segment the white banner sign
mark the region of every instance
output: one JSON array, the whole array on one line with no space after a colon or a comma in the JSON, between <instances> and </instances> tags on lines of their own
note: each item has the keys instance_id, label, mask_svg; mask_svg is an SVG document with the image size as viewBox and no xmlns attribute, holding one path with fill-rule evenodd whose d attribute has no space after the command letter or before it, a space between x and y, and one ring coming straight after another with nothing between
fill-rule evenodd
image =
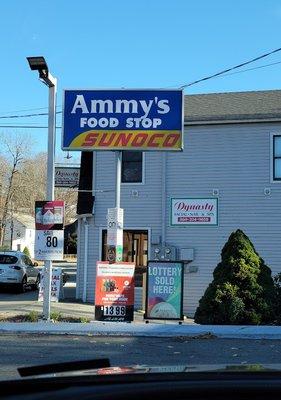
<instances>
[{"instance_id":1,"label":"white banner sign","mask_svg":"<svg viewBox=\"0 0 281 400\"><path fill-rule=\"evenodd\" d=\"M53 268L52 270L51 291L51 301L56 302L60 301L59 300L60 294L60 290L62 283L62 269L60 268ZM40 275L40 285L39 292L38 301L43 301L44 295L44 274L43 270Z\"/></svg>"},{"instance_id":2,"label":"white banner sign","mask_svg":"<svg viewBox=\"0 0 281 400\"><path fill-rule=\"evenodd\" d=\"M184 226L205 225L209 226L218 225L218 198L171 198L171 226Z\"/></svg>"},{"instance_id":3,"label":"white banner sign","mask_svg":"<svg viewBox=\"0 0 281 400\"><path fill-rule=\"evenodd\" d=\"M63 260L64 242L64 230L37 230L35 236L35 260Z\"/></svg>"},{"instance_id":4,"label":"white banner sign","mask_svg":"<svg viewBox=\"0 0 281 400\"><path fill-rule=\"evenodd\" d=\"M110 246L114 246L123 245L123 222L124 210L120 208L110 208L109 210L108 208L107 221L107 245Z\"/></svg>"},{"instance_id":5,"label":"white banner sign","mask_svg":"<svg viewBox=\"0 0 281 400\"><path fill-rule=\"evenodd\" d=\"M114 229L118 228L119 229L123 229L123 225L124 211L122 208L110 208L108 209L107 218L107 229Z\"/></svg>"}]
</instances>

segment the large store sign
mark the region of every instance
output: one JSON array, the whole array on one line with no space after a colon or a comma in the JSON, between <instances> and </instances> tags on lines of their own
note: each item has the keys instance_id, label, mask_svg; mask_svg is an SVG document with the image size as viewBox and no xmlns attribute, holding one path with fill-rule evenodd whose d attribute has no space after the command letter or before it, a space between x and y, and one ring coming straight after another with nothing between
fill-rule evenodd
<instances>
[{"instance_id":1,"label":"large store sign","mask_svg":"<svg viewBox=\"0 0 281 400\"><path fill-rule=\"evenodd\" d=\"M150 261L148 264L147 278L146 307L144 319L150 319L179 320L183 319L183 262L166 262Z\"/></svg>"},{"instance_id":2,"label":"large store sign","mask_svg":"<svg viewBox=\"0 0 281 400\"><path fill-rule=\"evenodd\" d=\"M195 226L208 225L206 226L218 225L218 198L171 198L171 226Z\"/></svg>"},{"instance_id":3,"label":"large store sign","mask_svg":"<svg viewBox=\"0 0 281 400\"><path fill-rule=\"evenodd\" d=\"M62 149L67 150L121 150L125 149L138 150L173 150L178 151L182 149L183 135L183 90L150 90L65 90L64 95L63 118L63 138Z\"/></svg>"},{"instance_id":4,"label":"large store sign","mask_svg":"<svg viewBox=\"0 0 281 400\"><path fill-rule=\"evenodd\" d=\"M95 309L95 319L105 321L116 321L120 322L133 321L134 311L134 272L135 268L134 263L123 262L111 264L107 262L102 262L98 261L96 271Z\"/></svg>"}]
</instances>

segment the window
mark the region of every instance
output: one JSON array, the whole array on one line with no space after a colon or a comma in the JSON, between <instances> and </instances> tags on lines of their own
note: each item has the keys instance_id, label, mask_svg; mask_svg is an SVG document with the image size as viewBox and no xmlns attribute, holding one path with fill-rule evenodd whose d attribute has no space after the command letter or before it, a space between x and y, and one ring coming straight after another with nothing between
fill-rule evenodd
<instances>
[{"instance_id":1,"label":"window","mask_svg":"<svg viewBox=\"0 0 281 400\"><path fill-rule=\"evenodd\" d=\"M121 179L122 183L142 183L143 181L143 154L142 152L134 151L124 151L122 154L122 172Z\"/></svg>"},{"instance_id":2,"label":"window","mask_svg":"<svg viewBox=\"0 0 281 400\"><path fill-rule=\"evenodd\" d=\"M273 136L273 180L280 180L281 182L281 135L277 135Z\"/></svg>"},{"instance_id":3,"label":"window","mask_svg":"<svg viewBox=\"0 0 281 400\"><path fill-rule=\"evenodd\" d=\"M0 264L13 264L18 262L18 258L14 256L8 255L0 255Z\"/></svg>"}]
</instances>

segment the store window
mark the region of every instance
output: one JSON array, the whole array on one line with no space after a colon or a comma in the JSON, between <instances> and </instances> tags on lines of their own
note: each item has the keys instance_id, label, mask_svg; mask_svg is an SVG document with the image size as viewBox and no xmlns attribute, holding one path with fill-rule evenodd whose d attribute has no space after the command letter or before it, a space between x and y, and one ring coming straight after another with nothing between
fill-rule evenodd
<instances>
[{"instance_id":1,"label":"store window","mask_svg":"<svg viewBox=\"0 0 281 400\"><path fill-rule=\"evenodd\" d=\"M273 180L277 181L281 181L281 135L274 135L273 138Z\"/></svg>"},{"instance_id":2,"label":"store window","mask_svg":"<svg viewBox=\"0 0 281 400\"><path fill-rule=\"evenodd\" d=\"M138 151L123 151L122 156L122 173L121 177L122 183L143 183L143 153Z\"/></svg>"}]
</instances>

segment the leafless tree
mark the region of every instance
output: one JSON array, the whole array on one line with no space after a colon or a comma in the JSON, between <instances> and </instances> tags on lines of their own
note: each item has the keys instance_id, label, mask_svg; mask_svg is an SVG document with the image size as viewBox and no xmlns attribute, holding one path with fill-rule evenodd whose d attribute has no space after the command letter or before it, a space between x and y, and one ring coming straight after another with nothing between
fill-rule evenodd
<instances>
[{"instance_id":1,"label":"leafless tree","mask_svg":"<svg viewBox=\"0 0 281 400\"><path fill-rule=\"evenodd\" d=\"M5 135L1 135L1 144L3 156L6 161L6 168L3 172L2 177L2 190L3 206L1 210L0 240L0 246L4 245L3 244L6 223L8 214L9 204L13 194L13 186L15 178L26 156L29 147L28 144L28 137L21 135L15 135L11 136Z\"/></svg>"}]
</instances>

